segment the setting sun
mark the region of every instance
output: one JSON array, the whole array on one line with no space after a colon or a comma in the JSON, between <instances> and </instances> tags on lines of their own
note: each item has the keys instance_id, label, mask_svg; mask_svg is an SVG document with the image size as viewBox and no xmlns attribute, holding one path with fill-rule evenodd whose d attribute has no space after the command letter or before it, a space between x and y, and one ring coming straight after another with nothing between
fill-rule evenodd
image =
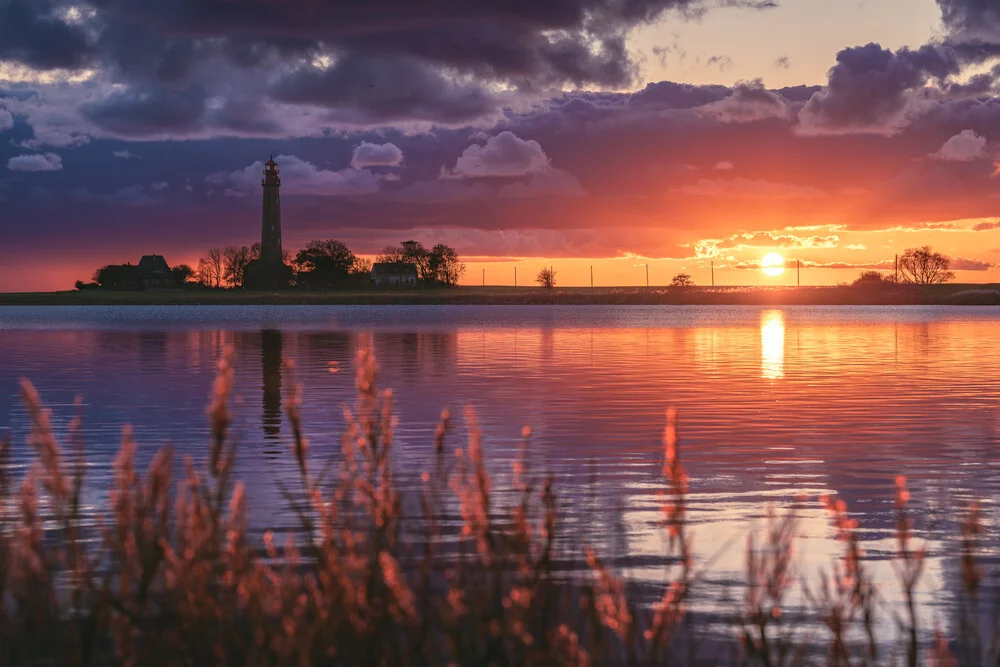
<instances>
[{"instance_id":1,"label":"setting sun","mask_svg":"<svg viewBox=\"0 0 1000 667\"><path fill-rule=\"evenodd\" d=\"M765 255L761 261L761 269L766 276L773 277L780 276L784 271L784 258L776 252L772 252Z\"/></svg>"}]
</instances>

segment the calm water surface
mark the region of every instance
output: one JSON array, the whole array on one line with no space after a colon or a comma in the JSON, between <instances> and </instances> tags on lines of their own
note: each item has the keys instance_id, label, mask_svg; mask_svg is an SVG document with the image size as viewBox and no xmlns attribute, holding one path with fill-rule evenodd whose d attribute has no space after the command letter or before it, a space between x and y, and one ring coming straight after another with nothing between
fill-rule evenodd
<instances>
[{"instance_id":1,"label":"calm water surface","mask_svg":"<svg viewBox=\"0 0 1000 667\"><path fill-rule=\"evenodd\" d=\"M522 426L532 426L531 465L554 474L569 541L596 543L625 574L637 580L659 580L663 538L657 525L664 412L669 405L678 408L683 454L690 476L697 562L713 562L700 604L721 612L739 593L746 534L759 524L767 507L786 508L800 495L840 494L862 523L866 551L873 557L888 600L897 596L887 558L893 553L893 479L899 473L909 477L919 537L928 544L929 560L921 599L925 616L945 622L958 575L954 558L961 510L973 497L983 501L991 561L997 563L1000 476L1000 308L737 307L90 307L0 308L0 429L9 428L15 440L15 465L22 469L33 459L25 444L27 421L18 399L17 378L31 378L63 429L74 415L73 397L82 396L93 505L99 507L123 423L133 424L144 458L166 442L197 459L204 459L208 434L204 411L216 363L227 345L235 349L238 398L235 429L241 441L239 475L248 483L253 528L294 531L296 525L274 481L296 479L281 404L290 382L281 372L281 357L291 358L305 390L303 414L315 458L336 457L342 428L341 407L353 397L351 365L357 347L372 344L381 367L381 385L395 389L398 420L397 466L407 485L430 465L432 434L442 408L476 407L499 487L508 476ZM802 512L799 569L806 574L827 566L838 548L826 516L813 499ZM344 370L331 374L330 361Z\"/></svg>"}]
</instances>

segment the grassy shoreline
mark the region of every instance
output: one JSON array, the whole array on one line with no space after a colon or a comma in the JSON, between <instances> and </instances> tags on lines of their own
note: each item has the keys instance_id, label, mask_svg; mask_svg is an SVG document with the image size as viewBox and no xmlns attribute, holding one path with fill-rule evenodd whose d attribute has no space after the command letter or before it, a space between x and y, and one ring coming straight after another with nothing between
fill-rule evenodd
<instances>
[{"instance_id":1,"label":"grassy shoreline","mask_svg":"<svg viewBox=\"0 0 1000 667\"><path fill-rule=\"evenodd\" d=\"M240 290L173 290L126 292L98 290L51 292L0 293L0 306L171 305L755 305L778 306L803 305L1000 305L1000 283L984 284L957 284L926 286L904 285L881 287L826 286L810 287L693 287L689 288L643 287L590 288L584 287L557 288L548 290L535 287L463 287L448 289L257 292Z\"/></svg>"}]
</instances>

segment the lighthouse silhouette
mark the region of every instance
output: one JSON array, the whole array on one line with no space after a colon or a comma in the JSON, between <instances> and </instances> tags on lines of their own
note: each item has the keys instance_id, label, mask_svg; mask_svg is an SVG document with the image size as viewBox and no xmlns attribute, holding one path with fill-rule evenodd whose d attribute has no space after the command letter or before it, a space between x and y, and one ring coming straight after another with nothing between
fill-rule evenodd
<instances>
[{"instance_id":1,"label":"lighthouse silhouette","mask_svg":"<svg viewBox=\"0 0 1000 667\"><path fill-rule=\"evenodd\" d=\"M260 257L251 261L246 267L245 284L249 289L262 290L274 290L288 288L292 270L284 263L281 238L280 181L278 165L271 155L264 166L262 185L262 205Z\"/></svg>"}]
</instances>

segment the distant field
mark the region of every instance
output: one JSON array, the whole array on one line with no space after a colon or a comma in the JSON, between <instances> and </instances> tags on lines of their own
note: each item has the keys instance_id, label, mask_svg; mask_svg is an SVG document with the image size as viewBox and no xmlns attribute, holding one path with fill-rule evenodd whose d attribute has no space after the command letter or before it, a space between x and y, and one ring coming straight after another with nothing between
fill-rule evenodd
<instances>
[{"instance_id":1,"label":"distant field","mask_svg":"<svg viewBox=\"0 0 1000 667\"><path fill-rule=\"evenodd\" d=\"M0 293L0 305L253 305L262 304L285 305L316 305L465 304L492 305L600 304L613 305L642 304L709 305L880 305L937 304L1000 305L1000 284L951 284L935 286L898 286L874 288L858 288L846 286L803 287L693 287L689 288L643 287L598 288L572 287L546 290L538 287L465 287L445 289L255 292L239 290L159 290L128 292L96 290L36 293Z\"/></svg>"}]
</instances>

